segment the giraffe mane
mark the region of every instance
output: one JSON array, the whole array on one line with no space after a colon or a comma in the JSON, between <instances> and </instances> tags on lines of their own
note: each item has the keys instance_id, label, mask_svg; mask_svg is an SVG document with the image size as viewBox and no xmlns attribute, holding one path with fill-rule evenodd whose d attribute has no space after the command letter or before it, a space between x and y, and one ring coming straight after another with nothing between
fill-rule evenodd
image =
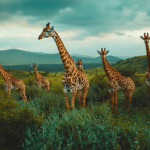
<instances>
[{"instance_id":1,"label":"giraffe mane","mask_svg":"<svg viewBox=\"0 0 150 150\"><path fill-rule=\"evenodd\" d=\"M54 31L59 39L60 39L64 47L65 47L61 39L57 32L54 30ZM67 50L66 51L69 57L73 62L75 65L75 62L71 57ZM66 49L67 48L65 48L65 49Z\"/></svg>"}]
</instances>

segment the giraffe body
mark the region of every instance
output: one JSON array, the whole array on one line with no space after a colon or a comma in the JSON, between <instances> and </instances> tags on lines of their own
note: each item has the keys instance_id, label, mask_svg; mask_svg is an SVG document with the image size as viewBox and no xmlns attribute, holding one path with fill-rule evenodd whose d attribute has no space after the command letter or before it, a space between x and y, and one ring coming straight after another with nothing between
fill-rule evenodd
<instances>
[{"instance_id":1,"label":"giraffe body","mask_svg":"<svg viewBox=\"0 0 150 150\"><path fill-rule=\"evenodd\" d=\"M54 29L53 27L51 28L50 29L50 24L49 22L46 26L46 28L44 28L42 33L40 35L38 39L42 39L44 37L52 37L54 40L57 46L58 50L60 54L61 59L64 66L65 71L62 80L63 90L65 98L66 108L69 109L68 96L68 92L71 92L71 106L72 110L74 107L75 97L77 94L79 101L81 107L82 105L84 109L85 105L85 99L88 91L89 85L88 80L85 74L86 73L84 73L80 71L76 68L74 60L71 57L65 47L61 39L58 34ZM83 93L83 96L80 94Z\"/></svg>"},{"instance_id":2,"label":"giraffe body","mask_svg":"<svg viewBox=\"0 0 150 150\"><path fill-rule=\"evenodd\" d=\"M4 84L3 85L8 96L11 94L11 90L17 90L22 98L24 99L25 104L29 103L27 102L27 98L25 94L26 88L25 84L24 83L21 79L17 79L15 78L0 65L0 73L4 80Z\"/></svg>"},{"instance_id":3,"label":"giraffe body","mask_svg":"<svg viewBox=\"0 0 150 150\"><path fill-rule=\"evenodd\" d=\"M38 87L40 88L43 87L46 93L49 92L49 88L50 84L48 80L44 78L43 78L41 74L37 72L37 65L36 64L32 64L34 65L30 65L34 68L35 76L36 80L34 84Z\"/></svg>"},{"instance_id":4,"label":"giraffe body","mask_svg":"<svg viewBox=\"0 0 150 150\"><path fill-rule=\"evenodd\" d=\"M124 77L120 75L118 71L112 68L109 64L106 58L105 59L105 55L109 52L107 51L106 53L106 49L101 49L101 52L98 51L98 52L100 55L102 59L104 69L109 81L108 80L107 86L108 84L108 90L110 94L111 108L111 112L113 112L113 103L115 103L115 113L117 113L117 92L118 90L122 90L124 94L125 98L125 99L124 110L128 101L129 101L128 108L128 112L129 110L132 98L132 93L134 92L135 86L135 85L131 78L127 77ZM114 96L114 101L113 99Z\"/></svg>"},{"instance_id":5,"label":"giraffe body","mask_svg":"<svg viewBox=\"0 0 150 150\"><path fill-rule=\"evenodd\" d=\"M148 32L147 35L144 33L144 37L140 36L141 38L142 39L143 39L145 44L146 50L147 64L147 70L145 74L146 85L147 85L149 92L149 111L150 109L150 55L149 42L150 38Z\"/></svg>"}]
</instances>

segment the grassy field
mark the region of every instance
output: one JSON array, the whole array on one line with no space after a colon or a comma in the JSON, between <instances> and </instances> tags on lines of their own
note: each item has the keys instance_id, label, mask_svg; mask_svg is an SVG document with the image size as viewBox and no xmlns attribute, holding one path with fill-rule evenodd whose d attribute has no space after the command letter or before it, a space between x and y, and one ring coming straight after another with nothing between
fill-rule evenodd
<instances>
[{"instance_id":1,"label":"grassy field","mask_svg":"<svg viewBox=\"0 0 150 150\"><path fill-rule=\"evenodd\" d=\"M124 97L122 92L120 91L117 96L118 102L117 106L118 114L110 114L110 103L107 85L108 78L104 75L104 71L102 67L98 68L85 70L88 79L90 83L90 87L88 91L86 109L79 108L79 103L77 97L75 103L75 109L67 113L65 106L65 100L62 91L62 86L61 82L62 76L62 72L54 73L50 73L45 76L50 82L51 84L50 92L46 95L43 89L39 89L33 85L35 81L34 72L27 72L15 70L10 71L14 77L22 79L26 85L26 92L29 102L25 106L23 100L20 100L20 97L17 91L12 91L11 97L6 97L2 84L3 84L3 80L0 76L0 144L0 149L10 149L29 150L33 149L46 150L50 149L75 150L97 150L101 149L112 150L118 149L119 150L135 149L144 150L150 149L150 121L149 123L150 114L148 110L148 91L144 81L144 74L135 74L134 78L137 78L137 85L135 94L138 107L136 110L132 101L129 113L127 110L123 110L124 102ZM70 102L70 94L69 96L69 104Z\"/></svg>"}]
</instances>

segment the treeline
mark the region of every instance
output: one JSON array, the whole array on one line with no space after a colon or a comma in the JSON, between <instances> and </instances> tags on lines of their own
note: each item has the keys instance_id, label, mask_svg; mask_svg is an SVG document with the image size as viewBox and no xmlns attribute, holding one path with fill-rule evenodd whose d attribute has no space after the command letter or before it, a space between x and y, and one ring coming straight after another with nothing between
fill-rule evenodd
<instances>
[{"instance_id":1,"label":"treeline","mask_svg":"<svg viewBox=\"0 0 150 150\"><path fill-rule=\"evenodd\" d=\"M51 72L62 72L64 71L64 67L63 64L39 64L38 68L37 69L38 71ZM32 66L31 68L31 65L16 65L12 66L2 66L5 68L20 70L25 71L32 71L34 70ZM83 64L84 71L86 69L101 67L103 65L99 63L85 63L87 64Z\"/></svg>"}]
</instances>

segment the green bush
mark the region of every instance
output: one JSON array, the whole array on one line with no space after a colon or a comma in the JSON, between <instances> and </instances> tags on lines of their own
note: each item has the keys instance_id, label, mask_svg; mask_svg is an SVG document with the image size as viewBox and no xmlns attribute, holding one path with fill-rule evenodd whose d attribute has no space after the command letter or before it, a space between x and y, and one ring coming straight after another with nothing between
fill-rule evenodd
<instances>
[{"instance_id":1,"label":"green bush","mask_svg":"<svg viewBox=\"0 0 150 150\"><path fill-rule=\"evenodd\" d=\"M136 101L138 107L147 107L149 105L149 101L148 88L146 84L144 84L144 85L140 87L135 89L135 93Z\"/></svg>"},{"instance_id":2,"label":"green bush","mask_svg":"<svg viewBox=\"0 0 150 150\"><path fill-rule=\"evenodd\" d=\"M101 102L109 98L108 86L107 85L108 80L106 76L104 75L97 75L99 76L95 76L91 79L90 84L90 85L87 96L88 98L89 99L94 102Z\"/></svg>"},{"instance_id":3,"label":"green bush","mask_svg":"<svg viewBox=\"0 0 150 150\"><path fill-rule=\"evenodd\" d=\"M34 111L28 108L27 105L21 105L19 104L15 101L10 98L6 98L4 93L0 92L0 134L0 149L23 149L22 146L23 142L25 145L25 138L29 138L28 134L27 136L27 131L29 127L32 133L34 131L36 134L37 136L37 130L43 122L41 116L35 115Z\"/></svg>"}]
</instances>

